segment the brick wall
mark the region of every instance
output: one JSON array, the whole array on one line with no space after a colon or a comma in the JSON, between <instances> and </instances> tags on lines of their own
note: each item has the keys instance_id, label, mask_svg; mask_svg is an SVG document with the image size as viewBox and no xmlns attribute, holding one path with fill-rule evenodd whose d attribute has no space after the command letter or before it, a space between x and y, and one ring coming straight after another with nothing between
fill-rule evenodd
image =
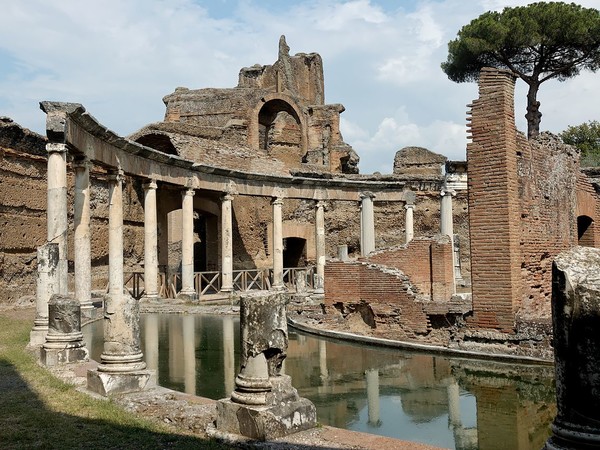
<instances>
[{"instance_id":1,"label":"brick wall","mask_svg":"<svg viewBox=\"0 0 600 450\"><path fill-rule=\"evenodd\" d=\"M420 292L433 300L442 301L448 301L453 294L453 263L451 242L447 236L439 236L435 238L415 238L408 245L379 251L359 260L398 269L405 273L413 284Z\"/></svg>"},{"instance_id":2,"label":"brick wall","mask_svg":"<svg viewBox=\"0 0 600 450\"><path fill-rule=\"evenodd\" d=\"M514 78L509 72L483 68L480 75L479 97L471 106L470 132L472 141L467 145L467 158L469 170L468 186L469 190L468 202L471 245L471 270L474 314L470 324L476 327L513 331L515 315L521 300L520 265L519 249L520 239L520 215L519 188L517 176L517 152L516 131L514 123Z\"/></svg>"},{"instance_id":3,"label":"brick wall","mask_svg":"<svg viewBox=\"0 0 600 450\"><path fill-rule=\"evenodd\" d=\"M390 314L398 317L398 326L407 334L422 334L428 332L429 322L422 304L416 301L416 296L406 276L396 270L386 268L363 262L352 262L328 261L325 270L325 304L330 306L336 303L352 304L363 301L369 303L377 318Z\"/></svg>"}]
</instances>

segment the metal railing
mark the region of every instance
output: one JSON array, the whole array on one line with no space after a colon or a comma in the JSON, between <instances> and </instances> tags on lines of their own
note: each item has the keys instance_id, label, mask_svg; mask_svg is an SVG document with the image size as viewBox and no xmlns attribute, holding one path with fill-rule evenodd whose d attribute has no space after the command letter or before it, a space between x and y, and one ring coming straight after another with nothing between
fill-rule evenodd
<instances>
[{"instance_id":1,"label":"metal railing","mask_svg":"<svg viewBox=\"0 0 600 450\"><path fill-rule=\"evenodd\" d=\"M273 269L246 269L246 270L233 270L233 291L238 292L248 292L254 290L270 290L272 283ZM194 272L194 287L199 297L219 293L222 285L222 274L218 271ZM310 289L315 289L315 266L284 268L283 275L284 283L289 291L297 291L297 284L300 276L304 278L305 288ZM181 274L177 273L167 277L166 273L159 273L159 298L175 298L181 289ZM144 272L124 272L125 286L131 295L138 300L145 295ZM110 290L108 285L106 291Z\"/></svg>"}]
</instances>

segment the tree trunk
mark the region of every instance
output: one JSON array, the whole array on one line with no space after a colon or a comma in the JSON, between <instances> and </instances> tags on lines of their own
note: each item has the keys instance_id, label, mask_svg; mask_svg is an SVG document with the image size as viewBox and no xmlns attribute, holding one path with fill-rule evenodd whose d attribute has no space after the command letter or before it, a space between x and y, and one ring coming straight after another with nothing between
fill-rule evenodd
<instances>
[{"instance_id":1,"label":"tree trunk","mask_svg":"<svg viewBox=\"0 0 600 450\"><path fill-rule=\"evenodd\" d=\"M539 88L539 82L536 80L528 82L529 87L527 95L527 114L524 116L527 120L527 128L528 126L527 134L529 139L533 138L538 136L541 119L542 115L539 111L540 102L537 99L537 95Z\"/></svg>"}]
</instances>

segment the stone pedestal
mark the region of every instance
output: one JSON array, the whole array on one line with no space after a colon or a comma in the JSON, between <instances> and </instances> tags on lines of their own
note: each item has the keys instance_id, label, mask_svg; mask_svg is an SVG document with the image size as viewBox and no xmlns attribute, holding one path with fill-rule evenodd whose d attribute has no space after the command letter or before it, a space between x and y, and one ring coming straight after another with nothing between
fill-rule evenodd
<instances>
[{"instance_id":1,"label":"stone pedestal","mask_svg":"<svg viewBox=\"0 0 600 450\"><path fill-rule=\"evenodd\" d=\"M278 438L286 435L311 428L316 425L316 408L308 399L300 397L291 384L291 378L285 374L280 376L270 378L271 389L265 396L265 405L249 405L237 403L230 399L224 399L217 402L217 417L216 426L218 430L241 435L258 440L266 440Z\"/></svg>"},{"instance_id":2,"label":"stone pedestal","mask_svg":"<svg viewBox=\"0 0 600 450\"><path fill-rule=\"evenodd\" d=\"M87 361L89 358L81 330L80 311L81 311L79 301L67 296L57 294L52 296L48 305L49 316L48 325L48 333L40 354L41 363L47 366Z\"/></svg>"},{"instance_id":3,"label":"stone pedestal","mask_svg":"<svg viewBox=\"0 0 600 450\"><path fill-rule=\"evenodd\" d=\"M221 432L238 434L254 439L264 440L277 438L299 431L311 428L316 425L316 409L309 400L299 397L297 391L292 386L290 377L281 373L281 368L286 355L288 342L286 308L288 297L286 293L262 292L241 295L240 316L241 338L241 370L235 381L235 389L229 399L224 399L217 402L217 413L216 428Z\"/></svg>"},{"instance_id":4,"label":"stone pedestal","mask_svg":"<svg viewBox=\"0 0 600 450\"><path fill-rule=\"evenodd\" d=\"M552 302L557 402L557 415L552 426L553 434L544 447L549 450L600 448L600 332L600 249L581 247L576 247L557 256L553 265Z\"/></svg>"}]
</instances>

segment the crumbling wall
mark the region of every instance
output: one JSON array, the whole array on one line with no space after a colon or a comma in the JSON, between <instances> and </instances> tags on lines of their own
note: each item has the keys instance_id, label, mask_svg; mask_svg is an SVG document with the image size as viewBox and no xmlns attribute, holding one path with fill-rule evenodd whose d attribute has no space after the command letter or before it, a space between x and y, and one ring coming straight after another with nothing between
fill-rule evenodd
<instances>
[{"instance_id":1,"label":"crumbling wall","mask_svg":"<svg viewBox=\"0 0 600 450\"><path fill-rule=\"evenodd\" d=\"M453 294L453 285L454 281L452 251L451 241L448 237L438 235L437 238L415 238L408 245L379 251L361 259L366 262L386 266L400 270L406 274L415 288L430 299L437 301L449 301Z\"/></svg>"},{"instance_id":2,"label":"crumbling wall","mask_svg":"<svg viewBox=\"0 0 600 450\"><path fill-rule=\"evenodd\" d=\"M400 271L372 264L357 262L330 261L325 267L325 307L335 307L343 313L358 309L364 311L361 315L365 316L364 310L371 312L375 326L384 326L388 328L393 328L397 338L405 338L428 333L429 327L429 321L422 304L416 301L417 295L407 276Z\"/></svg>"},{"instance_id":3,"label":"crumbling wall","mask_svg":"<svg viewBox=\"0 0 600 450\"><path fill-rule=\"evenodd\" d=\"M1 118L0 123L0 153L2 160L0 167L0 304L8 305L17 302L22 297L35 295L37 271L36 257L37 247L45 243L47 238L46 218L47 200L47 186L46 177L47 167L46 138L21 127L8 118ZM98 167L93 167L90 176L91 180L90 199L91 217L90 228L92 259L92 289L103 289L107 286L108 244L108 188L105 171ZM143 194L140 182L127 177L124 189L124 257L125 269L140 269L139 263L143 260ZM69 282L73 290L73 212L74 176L70 163L67 169L69 229L68 238Z\"/></svg>"}]
</instances>

